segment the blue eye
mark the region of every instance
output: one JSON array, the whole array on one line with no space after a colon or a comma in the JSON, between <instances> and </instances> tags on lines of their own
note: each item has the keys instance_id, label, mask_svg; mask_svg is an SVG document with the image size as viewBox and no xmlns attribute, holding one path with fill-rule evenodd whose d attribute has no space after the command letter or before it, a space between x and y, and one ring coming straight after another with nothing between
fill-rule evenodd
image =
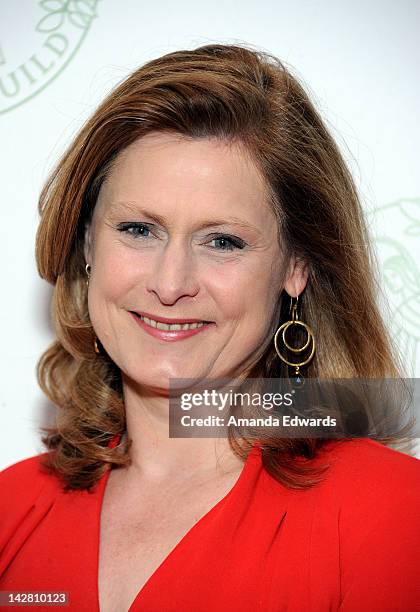
<instances>
[{"instance_id":1,"label":"blue eye","mask_svg":"<svg viewBox=\"0 0 420 612\"><path fill-rule=\"evenodd\" d=\"M130 222L132 223L122 223L118 225L118 231L128 234L134 238L145 237L145 238L149 237L148 231L150 234L150 229L144 224L140 223L136 223Z\"/></svg>"},{"instance_id":2,"label":"blue eye","mask_svg":"<svg viewBox=\"0 0 420 612\"><path fill-rule=\"evenodd\" d=\"M237 249L243 249L247 244L241 239L237 237L223 234L219 234L212 237L210 241L211 242L219 243L215 246L208 246L213 250L222 251L233 251ZM117 230L128 235L134 239L147 238L151 238L151 229L146 223L134 222L126 222L118 224Z\"/></svg>"},{"instance_id":3,"label":"blue eye","mask_svg":"<svg viewBox=\"0 0 420 612\"><path fill-rule=\"evenodd\" d=\"M244 241L241 240L232 236L224 235L220 235L213 238L212 241L219 242L220 246L218 247L209 247L217 250L226 251L232 251L236 249L243 249L245 245Z\"/></svg>"}]
</instances>

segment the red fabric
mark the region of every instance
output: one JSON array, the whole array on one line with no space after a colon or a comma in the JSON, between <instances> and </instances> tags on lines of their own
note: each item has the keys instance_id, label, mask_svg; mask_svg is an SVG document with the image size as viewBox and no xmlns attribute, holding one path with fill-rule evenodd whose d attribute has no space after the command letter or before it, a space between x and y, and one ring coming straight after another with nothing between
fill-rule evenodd
<instances>
[{"instance_id":1,"label":"red fabric","mask_svg":"<svg viewBox=\"0 0 420 612\"><path fill-rule=\"evenodd\" d=\"M192 527L154 573L133 602L129 612L256 612L322 612L338 610L342 612L410 612L420 609L419 578L419 543L420 461L368 439L356 439L331 443L317 461L330 466L321 485L302 491L286 489L268 474L262 466L261 451L256 445L249 455L239 479L229 493ZM0 473L0 590L49 591L69 591L70 610L92 612L99 611L97 581L100 509L109 470L93 492L63 492L56 477L41 473L38 455L14 464Z\"/></svg>"}]
</instances>

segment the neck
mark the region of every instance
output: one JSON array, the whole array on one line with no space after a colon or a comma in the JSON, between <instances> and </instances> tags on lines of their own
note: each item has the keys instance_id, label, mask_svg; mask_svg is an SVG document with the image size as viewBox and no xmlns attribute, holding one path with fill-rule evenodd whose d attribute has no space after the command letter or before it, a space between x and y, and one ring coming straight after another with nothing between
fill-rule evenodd
<instances>
[{"instance_id":1,"label":"neck","mask_svg":"<svg viewBox=\"0 0 420 612\"><path fill-rule=\"evenodd\" d=\"M129 450L131 465L127 468L131 475L157 481L177 477L181 474L192 475L218 473L222 474L240 469L243 464L242 460L235 455L231 448L227 437L207 438L169 438L169 399L167 395L161 394L142 388L123 377L123 392L126 415L127 437L133 441Z\"/></svg>"}]
</instances>

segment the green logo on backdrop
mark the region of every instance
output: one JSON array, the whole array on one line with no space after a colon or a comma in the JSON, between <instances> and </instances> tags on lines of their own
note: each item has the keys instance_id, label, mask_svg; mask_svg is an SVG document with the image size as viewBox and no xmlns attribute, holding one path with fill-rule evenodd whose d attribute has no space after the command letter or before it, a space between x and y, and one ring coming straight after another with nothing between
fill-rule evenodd
<instances>
[{"instance_id":1,"label":"green logo on backdrop","mask_svg":"<svg viewBox=\"0 0 420 612\"><path fill-rule=\"evenodd\" d=\"M26 6L21 11L17 11L18 3L10 3L0 9L0 113L4 113L13 109L37 95L59 75L78 51L90 28L93 19L97 16L96 11L98 0L41 0L33 3L25 2Z\"/></svg>"},{"instance_id":2,"label":"green logo on backdrop","mask_svg":"<svg viewBox=\"0 0 420 612\"><path fill-rule=\"evenodd\" d=\"M375 238L380 265L382 281L390 308L391 319L390 324L393 335L405 360L407 367L411 369L412 375L418 375L418 368L420 364L420 269L418 255L420 232L420 198L402 198L377 208L371 212L371 218L375 226Z\"/></svg>"}]
</instances>

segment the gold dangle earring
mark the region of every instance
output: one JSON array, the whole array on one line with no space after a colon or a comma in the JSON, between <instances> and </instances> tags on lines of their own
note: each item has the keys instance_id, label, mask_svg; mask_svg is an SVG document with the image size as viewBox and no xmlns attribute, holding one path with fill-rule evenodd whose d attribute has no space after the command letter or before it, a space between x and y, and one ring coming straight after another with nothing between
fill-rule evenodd
<instances>
[{"instance_id":1,"label":"gold dangle earring","mask_svg":"<svg viewBox=\"0 0 420 612\"><path fill-rule=\"evenodd\" d=\"M291 312L291 319L280 326L274 337L274 343L276 351L280 359L295 370L293 381L296 386L300 386L304 384L304 379L300 371L300 367L308 364L313 358L315 351L315 338L312 329L305 323L299 320L297 309L298 299L298 295L294 304L293 303L293 298L291 297L289 312ZM288 344L286 337L286 333L290 326L300 326L304 328L307 334L307 339L304 345L299 348L294 348ZM301 353L306 350L309 346L311 344L310 352L307 358L300 362L296 363L291 362L281 354L278 344L279 333L285 347L294 353Z\"/></svg>"},{"instance_id":2,"label":"gold dangle earring","mask_svg":"<svg viewBox=\"0 0 420 612\"><path fill-rule=\"evenodd\" d=\"M90 264L86 264L85 269L87 277L86 285L89 287L89 281L91 273L91 266ZM99 355L100 351L97 341L96 335L94 335L94 340L93 342L95 353Z\"/></svg>"}]
</instances>

